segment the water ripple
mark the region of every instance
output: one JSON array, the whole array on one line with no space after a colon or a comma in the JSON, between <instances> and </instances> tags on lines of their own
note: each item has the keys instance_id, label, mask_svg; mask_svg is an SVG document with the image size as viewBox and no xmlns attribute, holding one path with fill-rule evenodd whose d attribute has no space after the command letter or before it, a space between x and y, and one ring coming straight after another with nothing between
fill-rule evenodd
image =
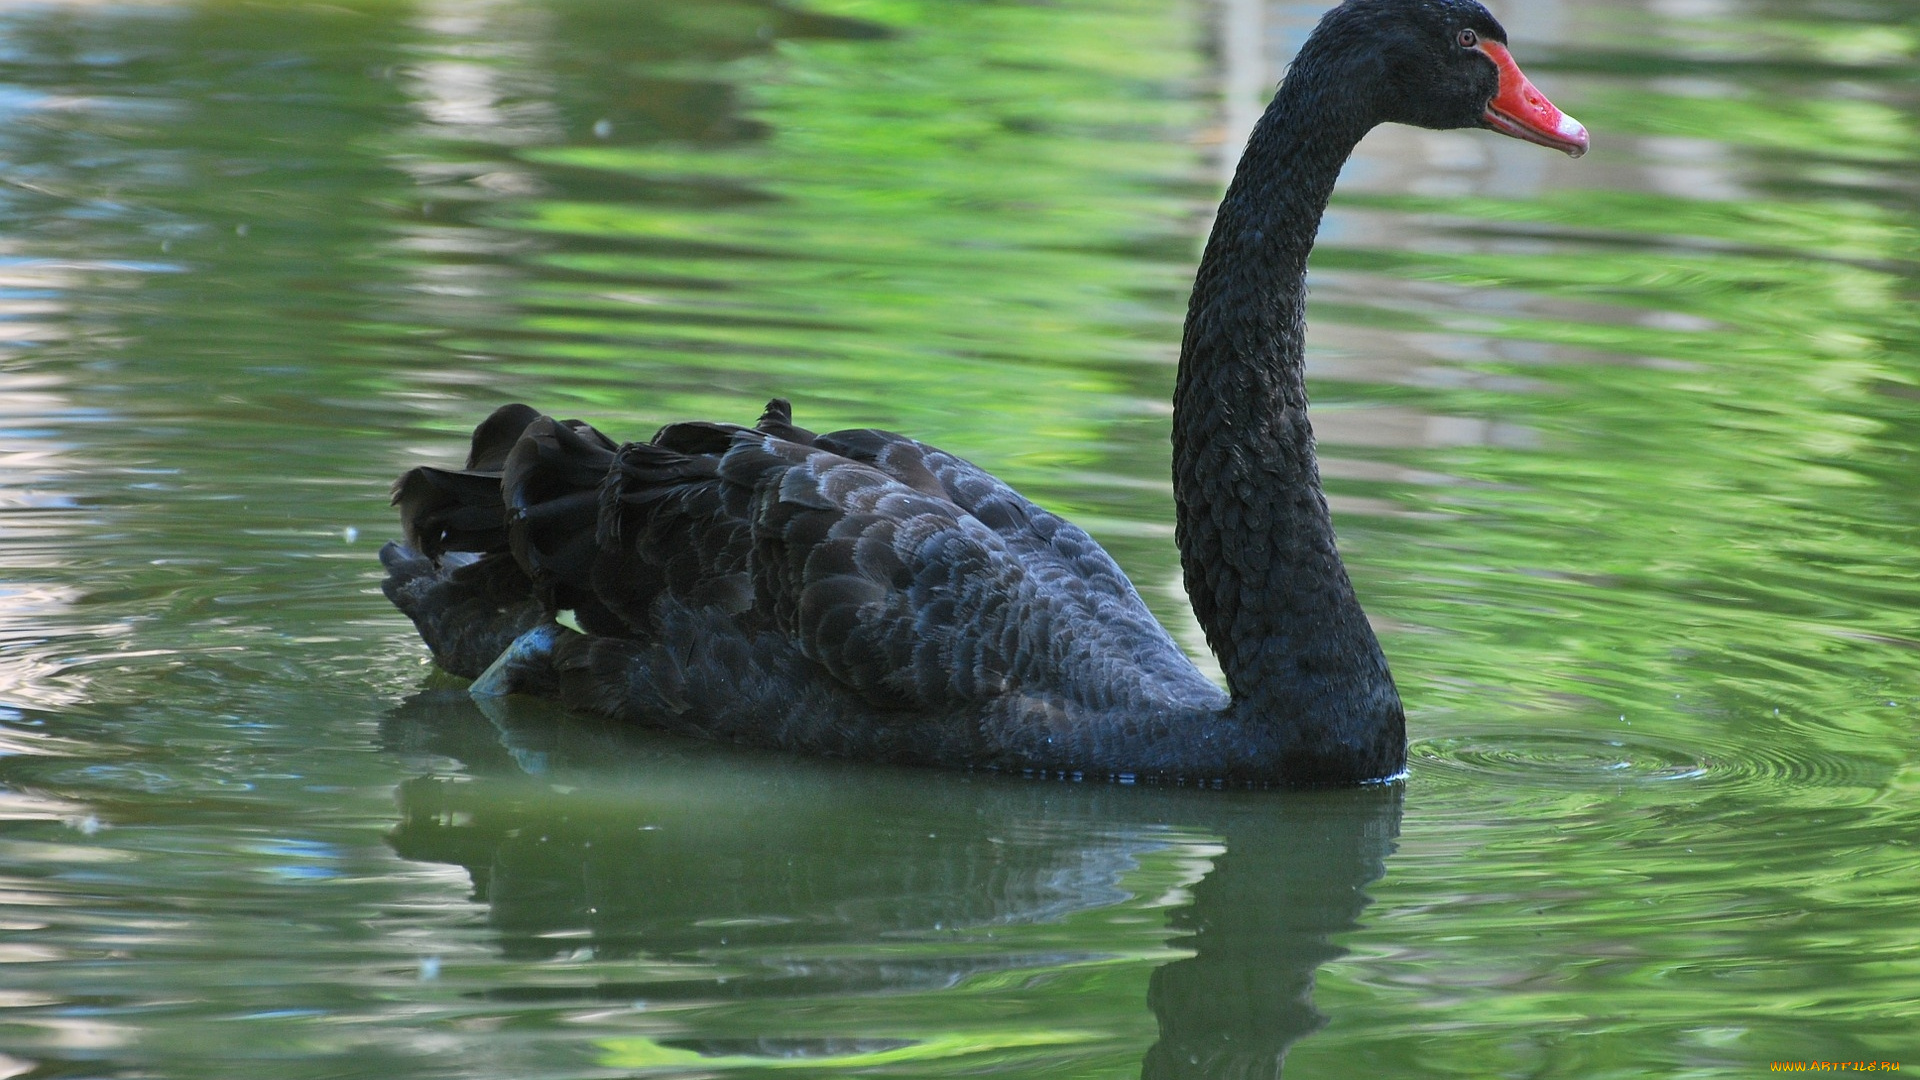
<instances>
[{"instance_id":1,"label":"water ripple","mask_svg":"<svg viewBox=\"0 0 1920 1080\"><path fill-rule=\"evenodd\" d=\"M1493 731L1418 740L1409 750L1414 777L1449 787L1518 781L1553 789L1616 787L1627 785L1675 784L1722 789L1877 787L1884 785L1891 770L1873 760L1793 743L1725 742L1688 746L1642 735L1573 730L1527 732Z\"/></svg>"}]
</instances>

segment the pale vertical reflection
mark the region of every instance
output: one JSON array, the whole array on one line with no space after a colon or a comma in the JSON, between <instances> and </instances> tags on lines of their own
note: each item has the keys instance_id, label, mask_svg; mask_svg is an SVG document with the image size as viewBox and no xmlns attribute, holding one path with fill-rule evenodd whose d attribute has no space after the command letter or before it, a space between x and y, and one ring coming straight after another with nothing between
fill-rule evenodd
<instances>
[{"instance_id":1,"label":"pale vertical reflection","mask_svg":"<svg viewBox=\"0 0 1920 1080\"><path fill-rule=\"evenodd\" d=\"M1481 130L1434 131L1384 124L1362 141L1341 176L1339 191L1452 198L1471 196L1524 199L1550 187L1564 166L1555 154ZM1459 384L1459 362L1477 360L1494 345L1482 337L1453 334L1437 344L1433 335L1394 332L1330 318L1313 318L1309 336L1309 379L1426 386ZM1325 473L1334 478L1372 476L1369 461L1339 458L1338 447L1377 449L1489 445L1523 448L1536 444L1536 434L1515 426L1401 408L1366 406L1328 409L1325 402L1314 418ZM1533 299L1483 290L1444 289L1364 273L1315 270L1311 277L1313 297L1322 302L1386 305L1426 312L1443 321L1472 313L1496 313ZM1323 246L1439 246L1480 243L1442 235L1420 236L1420 226L1402 216L1342 209L1337 203L1323 222L1320 238ZM1488 6L1502 19L1524 64L1528 51L1566 44L1578 35L1565 0L1491 1ZM1303 43L1324 12L1325 4L1288 1L1266 7L1268 66L1277 71ZM1389 500L1334 496L1337 509L1370 516L1398 513Z\"/></svg>"},{"instance_id":2,"label":"pale vertical reflection","mask_svg":"<svg viewBox=\"0 0 1920 1080\"><path fill-rule=\"evenodd\" d=\"M486 147L509 148L562 142L565 130L554 102L556 91L537 47L547 32L547 14L536 6L498 0L432 0L421 5L413 21L421 36L421 60L408 69L405 84L421 122L414 131L438 145L424 152L394 154L393 165L414 180L423 220L404 225L396 242L411 276L416 318L423 326L466 326L482 320L500 301L514 280L507 257L525 241L462 221L449 210L456 205L538 195L546 190L535 172ZM477 147L471 154L447 153L445 143Z\"/></svg>"},{"instance_id":3,"label":"pale vertical reflection","mask_svg":"<svg viewBox=\"0 0 1920 1080\"><path fill-rule=\"evenodd\" d=\"M80 467L71 459L74 446L55 437L48 429L74 410L55 378L46 374L0 372L0 706L56 707L85 701L84 688L74 675L62 676L63 662L48 649L57 639L73 637L72 607L82 594L74 587L45 580L71 561L74 535L87 525L77 502L63 481ZM125 625L111 624L82 628L85 636L123 634ZM12 332L8 301L0 297L0 337Z\"/></svg>"},{"instance_id":4,"label":"pale vertical reflection","mask_svg":"<svg viewBox=\"0 0 1920 1080\"><path fill-rule=\"evenodd\" d=\"M1640 154L1649 162L1643 169L1647 187L1656 192L1674 197L1707 200L1736 200L1749 197L1749 192L1738 178L1737 162L1729 147L1722 143L1696 138L1650 136L1639 139Z\"/></svg>"},{"instance_id":5,"label":"pale vertical reflection","mask_svg":"<svg viewBox=\"0 0 1920 1080\"><path fill-rule=\"evenodd\" d=\"M526 145L557 140L562 129L552 103L553 89L538 73L527 27L520 24L539 19L539 14L522 5L486 0L441 0L423 5L414 23L427 42L420 47L427 57L407 71L416 108L426 122L428 135L499 145Z\"/></svg>"},{"instance_id":6,"label":"pale vertical reflection","mask_svg":"<svg viewBox=\"0 0 1920 1080\"><path fill-rule=\"evenodd\" d=\"M1219 18L1223 113L1223 127L1220 155L1223 183L1231 180L1241 152L1254 125L1262 113L1271 90L1268 77L1269 67L1266 45L1266 0L1222 0Z\"/></svg>"},{"instance_id":7,"label":"pale vertical reflection","mask_svg":"<svg viewBox=\"0 0 1920 1080\"><path fill-rule=\"evenodd\" d=\"M1732 0L1649 0L1649 8L1653 14L1666 19L1679 20L1725 18L1737 13L1737 4Z\"/></svg>"},{"instance_id":8,"label":"pale vertical reflection","mask_svg":"<svg viewBox=\"0 0 1920 1080\"><path fill-rule=\"evenodd\" d=\"M84 590L66 582L85 542L100 531L97 512L85 508L75 493L79 476L97 467L81 459L77 429L112 419L104 410L83 408L72 400L67 373L39 356L48 346L66 346L66 355L74 355L74 293L107 278L173 269L167 266L32 256L28 246L0 239L0 707L64 707L88 700L87 677L70 668L77 641L92 649L128 633L125 622L85 623L75 610ZM46 92L9 83L0 97L0 128L9 160L26 133L68 128L77 114L136 110L133 99L98 96L84 91ZM111 202L86 197L85 166L48 172L29 166L7 169L0 195L11 220L33 220L31 205L58 205L92 214ZM0 807L0 817L20 818L18 796L12 807ZM9 738L0 755L21 752L19 741ZM149 102L145 107L158 111L166 106Z\"/></svg>"},{"instance_id":9,"label":"pale vertical reflection","mask_svg":"<svg viewBox=\"0 0 1920 1080\"><path fill-rule=\"evenodd\" d=\"M80 512L64 481L79 467L70 459L74 447L53 434L57 419L75 412L58 377L44 372L0 371L0 704L39 706L72 704L84 698L77 687L53 682L60 665L42 649L79 594L75 588L35 579L66 564ZM0 363L65 335L62 318L67 314L66 292L74 285L77 267L32 259L8 258L0 251Z\"/></svg>"}]
</instances>

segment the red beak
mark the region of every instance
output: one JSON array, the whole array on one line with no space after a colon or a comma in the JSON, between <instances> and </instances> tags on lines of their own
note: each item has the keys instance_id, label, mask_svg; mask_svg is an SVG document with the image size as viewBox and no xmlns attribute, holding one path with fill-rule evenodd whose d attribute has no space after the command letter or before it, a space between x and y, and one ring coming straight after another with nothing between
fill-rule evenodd
<instances>
[{"instance_id":1,"label":"red beak","mask_svg":"<svg viewBox=\"0 0 1920 1080\"><path fill-rule=\"evenodd\" d=\"M1499 72L1499 89L1482 117L1486 126L1501 133L1530 142L1561 150L1575 159L1585 154L1589 146L1589 137L1583 125L1562 112L1537 90L1520 70L1506 47L1496 42L1483 40L1476 47L1494 62Z\"/></svg>"}]
</instances>

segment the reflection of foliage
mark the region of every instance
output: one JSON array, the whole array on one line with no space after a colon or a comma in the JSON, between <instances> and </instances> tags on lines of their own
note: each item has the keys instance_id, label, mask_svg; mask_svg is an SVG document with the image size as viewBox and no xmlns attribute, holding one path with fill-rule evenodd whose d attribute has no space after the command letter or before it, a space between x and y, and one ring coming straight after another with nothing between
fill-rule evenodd
<instances>
[{"instance_id":1,"label":"reflection of foliage","mask_svg":"<svg viewBox=\"0 0 1920 1080\"><path fill-rule=\"evenodd\" d=\"M776 758L744 764L739 754L679 740L625 742L562 724L549 715L527 737L551 742L556 784L507 775L459 784L424 778L401 785L402 822L389 840L404 857L465 865L509 957L555 959L589 949L618 981L556 985L520 974L489 989L503 1000L578 1002L619 1009L643 1002L628 1033L597 1039L603 1063L616 1068L789 1066L822 1069L914 1065L934 1076L994 1065L1030 1074L1138 1072L1140 1049L1152 1040L1151 1018L1142 1006L1153 969L1182 955L1165 941L1170 908L1190 901L1195 876L1219 850L1207 832L1164 825L1165 815L1211 817L1232 805L1207 793L1160 793L1146 812L1138 799L1112 803L1099 788L1060 789L985 779L975 784L893 770ZM422 720L452 732L479 719L465 702L453 708L424 703L393 718L396 736ZM1284 970L1321 961L1326 925L1266 952L1267 963ZM582 756L626 779L608 787L609 773L576 773ZM1317 827L1311 798L1283 804ZM1378 851L1358 857L1366 881L1378 872ZM1371 824L1378 798L1353 809L1359 825ZM1341 913L1345 890L1329 885L1327 907ZM1271 929L1248 946L1273 946Z\"/></svg>"},{"instance_id":2,"label":"reflection of foliage","mask_svg":"<svg viewBox=\"0 0 1920 1080\"><path fill-rule=\"evenodd\" d=\"M1400 829L1400 790L1243 793L1046 784L750 754L689 740L650 736L596 721L566 722L544 703L512 702L486 721L464 697L427 693L407 701L382 723L385 744L460 757L470 774L459 782L426 776L400 785L401 820L387 840L406 859L464 866L507 957L562 962L591 952L605 981L557 980L543 967L503 972L487 993L496 1000L613 1010L627 1022L597 1042L607 1063L624 1067L791 1067L830 1071L910 1065L915 1076L979 1075L982 1069L1029 1075L1255 1076L1326 1021L1311 1002L1314 972L1345 953L1333 937L1353 927Z\"/></svg>"},{"instance_id":3,"label":"reflection of foliage","mask_svg":"<svg viewBox=\"0 0 1920 1080\"><path fill-rule=\"evenodd\" d=\"M1597 229L1588 239L1607 238L1642 251L1642 260L1699 251L1705 241L1720 252L1748 255L1784 252L1824 260L1905 260L1920 250L1920 226L1908 215L1862 200L1700 201L1632 191L1583 190L1572 192L1549 192L1524 201L1481 198L1432 199L1413 196L1348 196L1341 201L1346 205L1450 215L1457 226L1486 223L1554 226L1561 230ZM1834 298L1843 303L1854 302L1843 292ZM1831 269L1815 265L1808 272L1823 273Z\"/></svg>"},{"instance_id":4,"label":"reflection of foliage","mask_svg":"<svg viewBox=\"0 0 1920 1080\"><path fill-rule=\"evenodd\" d=\"M1143 0L1095 5L922 5L904 2L843 4L845 14L895 30L890 38L792 43L727 61L647 63L624 67L625 77L709 80L743 88L725 99L765 137L716 143L701 139L619 139L517 150L510 167L530 170L548 195L470 207L462 217L527 248L523 282L480 281L487 304L437 305L434 318L453 329L441 341L467 367L480 357L492 393L525 396L631 436L688 415L750 420L769 396L793 397L799 422L818 428L875 425L904 431L973 458L1108 539L1147 554L1146 592L1168 618L1179 610L1156 585L1173 577L1164 445L1172 356L1191 258L1197 155L1179 139L1203 114L1191 91L1193 29L1180 11ZM444 420L449 433L472 420L465 411Z\"/></svg>"},{"instance_id":5,"label":"reflection of foliage","mask_svg":"<svg viewBox=\"0 0 1920 1080\"><path fill-rule=\"evenodd\" d=\"M1754 194L1711 200L1645 191L1559 191L1521 199L1348 196L1341 205L1397 244L1325 248L1315 264L1340 282L1338 301L1315 305L1317 325L1388 326L1446 347L1482 378L1463 387L1322 385L1321 403L1385 401L1529 427L1536 445L1339 451L1396 460L1433 479L1392 493L1418 517L1346 522L1370 607L1407 627L1387 640L1419 732L1412 801L1458 817L1410 840L1382 895L1384 905L1448 902L1449 918L1414 923L1471 934L1474 949L1416 948L1400 961L1322 980L1323 1002L1347 1001L1391 1024L1440 985L1488 988L1430 1019L1451 1033L1481 1006L1592 1020L1578 1050L1544 1041L1498 1064L1471 1052L1410 1062L1380 1042L1373 1065L1465 1074L1512 1067L1594 1076L1645 1058L1641 1038L1668 1039L1672 1059L1701 1065L1758 1059L1785 1040L1891 1051L1912 1019L1875 1011L1912 988L1915 966L1878 974L1902 949L1914 879L1902 846L1878 846L1909 828L1920 576L1920 494L1912 473L1920 358L1911 162L1916 149L1912 108L1890 94L1850 101L1778 60L1764 71L1639 56L1644 69L1564 103L1599 133L1592 165L1711 165ZM1498 827L1473 844L1462 830L1536 813L1554 824L1509 846ZM1736 1016L1785 1017L1778 994L1791 984L1824 1003L1750 1030ZM1746 85L1665 87L1645 76L1714 74ZM1597 994L1634 1016L1615 1032L1598 1023ZM1724 1023L1725 1044L1693 1043L1679 1029ZM1309 1070L1333 1049L1309 1041L1294 1053ZM1837 836L1856 846L1844 872L1831 868ZM1635 145L1614 133L1701 140ZM1422 991L1376 996L1383 977ZM1606 71L1577 53L1563 58L1573 71Z\"/></svg>"},{"instance_id":6,"label":"reflection of foliage","mask_svg":"<svg viewBox=\"0 0 1920 1080\"><path fill-rule=\"evenodd\" d=\"M1878 102L1846 99L1814 99L1799 101L1729 97L1683 97L1622 88L1597 95L1588 115L1618 119L1620 133L1690 136L1726 144L1811 155L1837 161L1902 162L1911 160L1917 142L1910 120L1902 111Z\"/></svg>"},{"instance_id":7,"label":"reflection of foliage","mask_svg":"<svg viewBox=\"0 0 1920 1080\"><path fill-rule=\"evenodd\" d=\"M546 267L616 283L589 291L559 280L525 294L517 353L601 368L622 359L620 379L559 388L603 409L636 407L659 419L692 414L751 415L765 395L789 394L806 423L895 426L982 458L1021 480L1082 456L1102 420L1141 412L1123 377L1128 362L1166 359L1185 251L1176 231L1192 156L1166 135L1195 116L1168 63L1167 37L1186 32L1168 12L1144 3L1104 11L994 6L942 10L942 34L909 33L887 43L888 65L854 65L862 44L787 49L756 76L752 114L769 122L770 138L717 153L681 147L548 149L523 155L543 167L614 171L641 189L733 191L729 204L547 200L513 206L495 219L508 228L593 243L541 256ZM854 11L892 23L922 17L914 4L859 4ZM653 376L653 392L638 402L627 388L636 363ZM1161 301L1137 310L1131 297L1144 292Z\"/></svg>"},{"instance_id":8,"label":"reflection of foliage","mask_svg":"<svg viewBox=\"0 0 1920 1080\"><path fill-rule=\"evenodd\" d=\"M601 1062L609 1068L751 1069L846 1069L933 1063L960 1057L965 1069L1043 1068L1054 1070L1087 1064L1056 1059L1039 1061L1021 1052L1036 1047L1064 1046L1093 1040L1096 1036L1086 1032L1037 1030L1025 1027L934 1036L926 1039L868 1040L769 1040L758 1043L742 1039L743 1046L686 1048L644 1037L602 1039L605 1054Z\"/></svg>"},{"instance_id":9,"label":"reflection of foliage","mask_svg":"<svg viewBox=\"0 0 1920 1080\"><path fill-rule=\"evenodd\" d=\"M1421 215L1436 229L1470 236L1501 223L1481 249L1323 250L1318 266L1486 290L1514 290L1552 303L1507 316L1475 315L1476 337L1572 347L1559 362L1479 362L1476 369L1525 376L1545 393L1452 392L1430 395L1433 408L1527 423L1548 435L1545 449L1424 452L1418 460L1470 482L1420 500L1443 515L1402 558L1417 576L1467 574L1480 601L1465 609L1423 588L1399 617L1465 631L1459 652L1416 634L1402 648L1455 654L1436 664L1456 678L1502 641L1482 683L1605 698L1614 709L1652 706L1698 679L1729 710L1784 704L1829 710L1865 678L1892 684L1911 661L1897 642L1914 638L1916 505L1908 485L1888 486L1914 425L1881 389L1920 382L1913 355L1920 324L1903 298L1914 286L1903 264L1916 232L1914 219L1861 201L1703 202L1646 194L1571 192L1525 202L1374 197L1347 200L1375 215ZM1487 571L1435 567L1434 542L1470 550ZM1397 321L1410 329L1445 330L1452 317L1400 310ZM1328 312L1338 322L1374 316L1350 305ZM1847 153L1851 135L1831 129L1826 142ZM1486 587L1505 598L1486 605Z\"/></svg>"},{"instance_id":10,"label":"reflection of foliage","mask_svg":"<svg viewBox=\"0 0 1920 1080\"><path fill-rule=\"evenodd\" d=\"M1203 191L1187 136L1204 121L1190 11L1145 0L990 3L829 0L811 10L749 0L411 5L344 3L8 8L4 147L11 318L51 337L7 342L6 367L59 406L8 418L10 445L72 505L3 536L8 566L58 600L7 646L27 670L26 701L88 701L15 727L0 772L16 816L97 813L100 836L14 820L11 888L35 899L33 945L112 962L15 965L54 1012L78 1000L139 1037L111 1051L40 1026L7 1047L52 1069L205 1073L207 1017L243 1015L268 985L296 1015L247 1021L262 1048L368 1033L358 1072L418 1071L416 1035L434 1025L475 1076L530 1047L686 1051L599 993L629 960L574 958L564 919L516 937L369 847L397 773L443 757L368 753L360 717L420 683L418 641L371 589L371 543L394 528L380 493L401 466L458 455L457 433L505 395L588 416L623 434L675 416L751 417L768 395L793 395L808 424L887 424L968 453L1094 528L1170 617L1165 402ZM1313 341L1392 341L1384 383L1315 381L1316 405L1359 431L1373 411L1524 429L1538 438L1330 447L1338 523L1415 715L1408 836L1348 957L1320 968L1316 1002L1335 1024L1289 1050L1298 1075L1547 1074L1746 1070L1770 1055L1862 1058L1910 1043L1915 988L1912 752L1920 435L1912 57L1920 32L1911 0L1750 0L1742 20L1669 18L1638 2L1561 5L1596 45L1558 55L1567 106L1598 133L1580 177L1626 189L1469 199L1347 198L1342 213L1380 227L1318 253ZM1166 891L1193 877L1150 855L1124 879L1134 898L1023 924L1016 945L1093 960L965 976L955 991L895 998L744 979L672 1015L719 1041L763 1035L826 999L822 1039L980 1032L1097 1030L1058 1054L1127 1074L1152 1036L1141 987L1166 956ZM961 809L876 858L945 897L988 891L935 875L924 832L994 848L972 777L914 778L886 803L849 807L841 780L794 800L821 817L807 850L898 824L936 788ZM841 907L848 953L921 964L951 943L897 938ZM1286 885L1320 880L1334 860L1305 856L1215 910L1294 912ZM432 70L521 127L441 124L422 104ZM1063 850L1156 809L1135 791L1071 792L1119 799L1069 823ZM1248 949L1238 975L1173 965L1200 1011L1212 986L1267 986L1277 966ZM527 816L521 855L558 836L579 805L552 803ZM1250 800L1246 835L1295 843L1299 824ZM1721 173L1720 201L1696 198L1673 166ZM450 953L441 982L415 979L416 945ZM710 928L716 968L743 957L734 931ZM756 782L717 778L708 794L731 801ZM420 937L380 938L401 911ZM503 953L538 937L539 962Z\"/></svg>"}]
</instances>

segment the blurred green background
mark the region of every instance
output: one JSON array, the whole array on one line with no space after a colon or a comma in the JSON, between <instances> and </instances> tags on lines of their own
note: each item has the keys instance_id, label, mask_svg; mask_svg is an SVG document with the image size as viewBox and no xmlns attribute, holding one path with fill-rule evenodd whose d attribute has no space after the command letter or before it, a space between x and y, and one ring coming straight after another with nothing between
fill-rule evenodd
<instances>
[{"instance_id":1,"label":"blurred green background","mask_svg":"<svg viewBox=\"0 0 1920 1080\"><path fill-rule=\"evenodd\" d=\"M631 439L675 418L751 419L777 393L809 428L893 427L973 459L1091 530L1192 650L1204 651L1176 581L1167 433L1173 364L1191 269L1240 138L1322 6L1273 0L624 0L17 4L0 9L0 1077L948 1076L1750 1076L1772 1062L1920 1057L1920 867L1916 867L1920 451L1920 10L1905 0L1537 0L1495 4L1533 81L1595 133L1581 162L1482 132L1376 131L1348 167L1313 262L1309 373L1335 524L1410 711L1412 777L1387 791L1207 795L836 766L618 732L529 703L481 714L379 596L374 550L396 531L385 486L412 464L456 462L471 424L516 398Z\"/></svg>"}]
</instances>

